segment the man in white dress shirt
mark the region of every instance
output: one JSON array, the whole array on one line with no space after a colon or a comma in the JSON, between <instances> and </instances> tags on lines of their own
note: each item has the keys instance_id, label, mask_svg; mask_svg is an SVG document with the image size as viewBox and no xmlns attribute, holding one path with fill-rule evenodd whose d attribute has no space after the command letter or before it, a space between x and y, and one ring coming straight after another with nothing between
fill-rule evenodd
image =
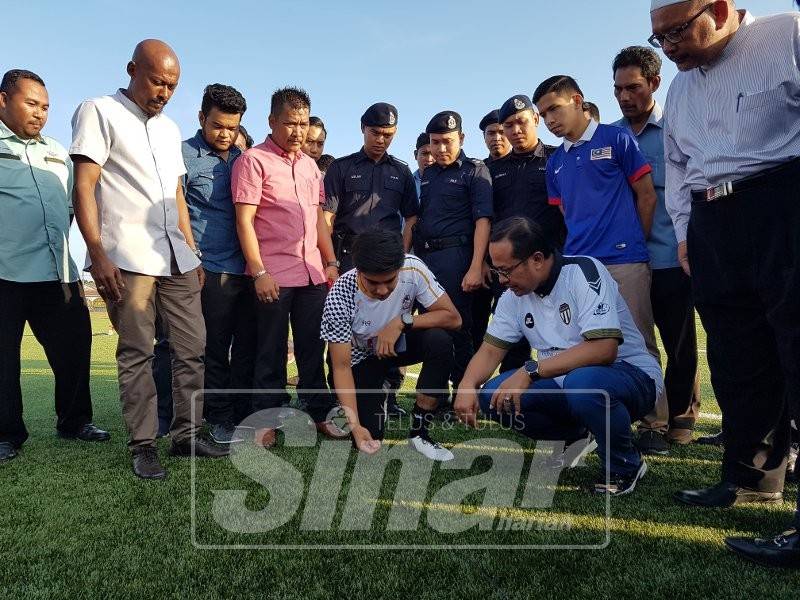
<instances>
[{"instance_id":1,"label":"man in white dress shirt","mask_svg":"<svg viewBox=\"0 0 800 600\"><path fill-rule=\"evenodd\" d=\"M649 41L677 65L680 71L671 85L665 107L666 204L675 225L681 265L691 277L695 303L708 335L708 357L712 381L725 421L725 448L721 482L711 488L678 492L677 499L694 506L725 507L744 502L780 502L790 438L789 412L797 409L800 385L800 182L800 13L758 18L734 6L733 0L652 0L652 35ZM728 548L752 560L769 565L800 567L800 516L791 530L770 540L728 538Z\"/></svg>"},{"instance_id":2,"label":"man in white dress shirt","mask_svg":"<svg viewBox=\"0 0 800 600\"><path fill-rule=\"evenodd\" d=\"M197 456L220 456L228 453L197 437L202 419L202 398L193 394L203 388L205 331L199 298L204 276L193 239L180 179L185 174L179 129L162 111L178 84L180 69L177 57L169 46L159 40L146 40L138 44L126 69L130 79L129 88L81 103L73 118L73 140L69 151L75 164L74 212L88 249L86 267L91 272L119 336L117 357L120 393L135 475L148 479L163 479L167 474L159 463L155 442L157 431L156 391L151 369L156 312L161 318L171 345L174 416L171 426L172 455L189 456L193 445Z\"/></svg>"}]
</instances>

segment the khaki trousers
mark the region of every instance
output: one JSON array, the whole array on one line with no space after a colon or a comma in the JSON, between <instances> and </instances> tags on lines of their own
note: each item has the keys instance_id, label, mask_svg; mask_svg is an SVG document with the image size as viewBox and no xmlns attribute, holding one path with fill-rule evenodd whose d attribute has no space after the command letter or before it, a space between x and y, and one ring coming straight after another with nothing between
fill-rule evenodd
<instances>
[{"instance_id":1,"label":"khaki trousers","mask_svg":"<svg viewBox=\"0 0 800 600\"><path fill-rule=\"evenodd\" d=\"M156 389L152 371L156 311L160 316L169 342L172 359L172 392L174 407L174 416L170 428L172 441L179 444L189 441L200 429L203 414L202 395L194 393L203 389L206 332L201 309L200 288L197 270L182 274L157 277L122 271L125 286L120 303L108 304L108 313L119 337L116 355L123 416L129 435L129 449L154 445L158 429Z\"/></svg>"}]
</instances>

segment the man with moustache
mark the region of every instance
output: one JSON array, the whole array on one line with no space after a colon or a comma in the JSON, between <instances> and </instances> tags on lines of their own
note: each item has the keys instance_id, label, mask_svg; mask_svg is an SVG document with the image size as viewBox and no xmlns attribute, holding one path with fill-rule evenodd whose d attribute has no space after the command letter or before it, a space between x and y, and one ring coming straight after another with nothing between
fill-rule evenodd
<instances>
[{"instance_id":1,"label":"man with moustache","mask_svg":"<svg viewBox=\"0 0 800 600\"><path fill-rule=\"evenodd\" d=\"M680 264L691 277L694 301L706 331L712 383L724 417L725 443L721 482L707 489L679 491L677 500L694 506L727 507L742 502L781 502L790 437L789 414L796 415L800 399L800 217L800 131L797 125L800 102L800 15L794 13L755 18L746 10L737 10L731 0L699 1L651 0L652 43L679 67L665 103L666 205L675 226ZM800 567L800 509L790 529L771 539L727 538L727 547L745 558L769 566Z\"/></svg>"},{"instance_id":2,"label":"man with moustache","mask_svg":"<svg viewBox=\"0 0 800 600\"><path fill-rule=\"evenodd\" d=\"M234 144L247 105L242 95L232 87L220 84L211 84L205 88L198 117L200 128L194 136L183 142L182 151L187 172L184 178L184 186L194 240L202 254L201 259L206 278L201 295L202 307L207 333L205 353L205 389L212 392L204 395L204 414L214 441L225 444L237 441L234 426L250 413L249 395L216 393L215 390L251 389L256 343L254 327L254 296L252 279L245 274L245 263L237 235L235 210L231 194L231 171L241 152Z\"/></svg>"},{"instance_id":3,"label":"man with moustache","mask_svg":"<svg viewBox=\"0 0 800 600\"><path fill-rule=\"evenodd\" d=\"M273 92L268 120L271 132L265 141L246 151L233 165L231 188L237 216L237 230L248 273L252 277L257 300L254 325L258 337L253 387L267 392L253 395L253 410L277 409L290 399L285 390L287 383L287 349L290 322L299 375L298 396L305 405L319 432L328 437L339 438L348 436L327 417L335 404L327 388L324 371L324 343L318 335L328 286L338 278L339 272L329 231L320 206L323 200L322 177L314 161L301 150L309 124L310 98L304 90L288 86ZM255 443L267 449L277 442L275 414L269 410L256 430Z\"/></svg>"},{"instance_id":4,"label":"man with moustache","mask_svg":"<svg viewBox=\"0 0 800 600\"><path fill-rule=\"evenodd\" d=\"M157 400L151 365L156 313L161 317L172 353L174 415L171 426L171 455L221 457L228 453L199 436L202 419L202 397L194 393L203 388L205 331L200 298L204 275L192 232L182 184L185 172L179 128L162 112L178 85L180 66L174 51L162 41L150 39L139 42L127 67L130 85L114 94L84 101L73 116L73 137L70 153L75 164L75 187L74 198L76 218L87 247L87 269L91 272L119 336L117 354L120 393L135 475L148 479L163 479L167 474L159 462L155 440L157 432Z\"/></svg>"},{"instance_id":5,"label":"man with moustache","mask_svg":"<svg viewBox=\"0 0 800 600\"><path fill-rule=\"evenodd\" d=\"M40 134L47 121L50 104L44 81L32 71L14 69L5 73L0 84L0 202L3 207L3 217L0 221L0 304L2 311L0 330L0 463L15 458L28 435L23 419L20 349L26 322L44 349L55 380L56 429L60 437L88 441L107 441L110 435L93 425L90 386L91 323L77 269L69 253L68 240L72 208L70 198L73 180L72 163L65 149L54 139Z\"/></svg>"}]
</instances>

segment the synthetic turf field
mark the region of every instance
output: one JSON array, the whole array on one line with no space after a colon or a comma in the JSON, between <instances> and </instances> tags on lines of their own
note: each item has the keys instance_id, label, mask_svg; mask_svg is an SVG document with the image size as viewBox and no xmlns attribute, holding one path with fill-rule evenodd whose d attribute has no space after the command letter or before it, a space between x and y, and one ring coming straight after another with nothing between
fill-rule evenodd
<instances>
[{"instance_id":1,"label":"synthetic turf field","mask_svg":"<svg viewBox=\"0 0 800 600\"><path fill-rule=\"evenodd\" d=\"M91 445L56 439L52 401L53 380L42 351L30 334L23 341L23 388L26 424L32 434L19 458L0 468L0 589L3 598L360 598L469 599L605 597L626 598L745 598L756 594L777 598L798 598L800 574L755 568L724 551L722 537L777 532L788 520L796 489L790 484L783 507L749 507L730 510L702 510L679 507L670 497L675 489L713 483L717 479L720 450L696 446L674 448L668 457L648 459L650 470L633 495L611 502L610 545L602 550L201 550L192 545L190 461L166 457L167 439L159 442L169 475L166 482L141 482L131 474L117 392L114 350L117 336L105 336L109 324L104 313L94 312L92 387L96 423L112 432L112 443ZM470 516L487 511L449 505L419 506L407 502L407 509L424 508L419 532L384 532L398 469L391 469L378 497L353 495L356 509L377 510L372 531L300 532L298 517L273 533L233 534L219 527L209 513L214 490L243 488L253 492L245 504L254 511L267 506L267 495L256 483L234 470L228 461L197 461L197 542L205 544L489 544L598 544L605 533L604 502L583 492L600 462L591 456L588 467L562 473L553 509L526 514L550 522L571 521L572 531L471 531L446 535L425 527L426 520L454 510ZM314 448L279 448L274 452L310 477L316 452ZM718 413L702 354L703 414ZM475 438L460 428L434 432L438 440L450 444ZM717 431L720 422L708 415L699 423L697 434ZM435 469L433 480L435 490L458 476ZM492 429L480 435L519 440L512 435ZM479 459L471 474L488 469L489 459ZM526 443L522 453L529 457L532 445ZM480 504L480 494L469 497Z\"/></svg>"}]
</instances>

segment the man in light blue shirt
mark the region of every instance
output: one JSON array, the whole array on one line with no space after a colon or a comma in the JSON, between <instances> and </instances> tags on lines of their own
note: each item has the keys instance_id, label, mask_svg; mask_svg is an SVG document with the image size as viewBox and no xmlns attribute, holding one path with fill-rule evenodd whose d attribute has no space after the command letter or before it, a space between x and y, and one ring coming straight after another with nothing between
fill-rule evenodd
<instances>
[{"instance_id":1,"label":"man in light blue shirt","mask_svg":"<svg viewBox=\"0 0 800 600\"><path fill-rule=\"evenodd\" d=\"M414 157L418 166L418 170L414 171L413 176L417 191L418 198L421 190L422 176L426 168L432 165L435 161L432 154L429 143L430 143L429 134L423 132L418 136L414 153Z\"/></svg>"},{"instance_id":2,"label":"man in light blue shirt","mask_svg":"<svg viewBox=\"0 0 800 600\"><path fill-rule=\"evenodd\" d=\"M684 444L691 442L693 428L699 409L699 388L697 380L697 350L694 311L691 293L691 281L679 265L676 234L665 204L665 175L663 133L663 110L653 97L660 84L661 59L651 48L633 46L622 50L613 61L614 92L624 117L612 125L628 129L636 138L640 150L650 164L657 199L651 232L647 244L652 274L650 295L655 323L659 330L667 356L665 379L666 394L660 397L653 411L640 421L637 446L644 453L667 454L669 441Z\"/></svg>"},{"instance_id":3,"label":"man in light blue shirt","mask_svg":"<svg viewBox=\"0 0 800 600\"><path fill-rule=\"evenodd\" d=\"M26 322L43 347L55 377L55 403L58 433L61 437L91 441L108 441L110 434L93 426L89 380L90 376L91 324L76 266L69 254L68 241L71 210L72 164L66 149L53 139L41 135L49 111L49 97L42 78L29 71L14 69L5 74L0 85L0 205L4 210L0 222L0 299L2 326L0 330L0 462L13 459L28 436L22 417L20 346Z\"/></svg>"}]
</instances>

